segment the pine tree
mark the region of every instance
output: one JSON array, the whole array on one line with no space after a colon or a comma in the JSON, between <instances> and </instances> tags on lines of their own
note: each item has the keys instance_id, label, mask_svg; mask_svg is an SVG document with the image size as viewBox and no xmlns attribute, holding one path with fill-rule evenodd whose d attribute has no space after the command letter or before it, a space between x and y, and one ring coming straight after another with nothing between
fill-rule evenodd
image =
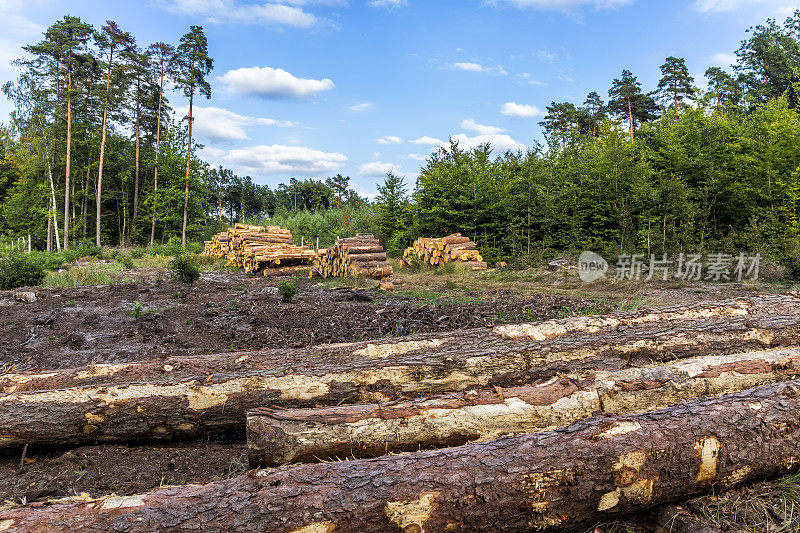
<instances>
[{"instance_id":1,"label":"pine tree","mask_svg":"<svg viewBox=\"0 0 800 533\"><path fill-rule=\"evenodd\" d=\"M578 112L574 104L567 102L552 102L547 108L547 114L539 124L544 128L548 136L555 136L560 138L563 145L568 134L577 124Z\"/></svg>"},{"instance_id":2,"label":"pine tree","mask_svg":"<svg viewBox=\"0 0 800 533\"><path fill-rule=\"evenodd\" d=\"M115 51L130 48L133 43L133 38L129 33L122 31L114 21L107 21L106 25L102 27L101 31L96 37L97 44L106 56L106 67L107 71L102 124L101 131L101 139L96 196L96 233L95 241L96 246L101 246L102 183L103 171L109 112L109 108L112 102L112 95L111 80L114 67Z\"/></svg>"},{"instance_id":3,"label":"pine tree","mask_svg":"<svg viewBox=\"0 0 800 533\"><path fill-rule=\"evenodd\" d=\"M600 129L600 124L606 120L607 116L606 106L597 92L591 91L587 96L584 102L584 106L578 110L578 127L584 133L588 133L594 136L598 136Z\"/></svg>"},{"instance_id":4,"label":"pine tree","mask_svg":"<svg viewBox=\"0 0 800 533\"><path fill-rule=\"evenodd\" d=\"M623 70L621 78L613 80L612 86L608 93L610 98L607 108L615 116L627 118L629 125L629 132L631 143L634 139L634 131L639 124L653 120L657 117L658 106L650 93L646 94L642 92L640 83L634 75L628 70Z\"/></svg>"},{"instance_id":5,"label":"pine tree","mask_svg":"<svg viewBox=\"0 0 800 533\"><path fill-rule=\"evenodd\" d=\"M694 78L690 75L684 59L671 56L665 59L665 63L660 66L662 77L658 84L657 95L662 102L669 103L668 107L675 111L681 106L685 105L684 100L693 100L697 90L694 86Z\"/></svg>"},{"instance_id":6,"label":"pine tree","mask_svg":"<svg viewBox=\"0 0 800 533\"><path fill-rule=\"evenodd\" d=\"M720 108L729 103L734 102L738 99L739 87L737 81L730 74L719 67L710 67L705 72L705 76L708 81L708 90L707 95L713 99L715 108Z\"/></svg>"},{"instance_id":7,"label":"pine tree","mask_svg":"<svg viewBox=\"0 0 800 533\"><path fill-rule=\"evenodd\" d=\"M205 78L213 68L213 59L209 57L207 39L201 26L191 26L189 32L183 36L177 49L177 62L178 66L176 80L177 85L182 88L185 96L189 98L188 131L188 136L186 162L186 178L183 213L182 244L185 248L188 219L188 209L190 166L192 150L193 101L196 92L210 100L211 94L211 87Z\"/></svg>"},{"instance_id":8,"label":"pine tree","mask_svg":"<svg viewBox=\"0 0 800 533\"><path fill-rule=\"evenodd\" d=\"M337 204L341 204L342 199L342 195L347 191L350 179L349 177L343 177L340 173L335 176L327 179L326 183L337 195Z\"/></svg>"}]
</instances>

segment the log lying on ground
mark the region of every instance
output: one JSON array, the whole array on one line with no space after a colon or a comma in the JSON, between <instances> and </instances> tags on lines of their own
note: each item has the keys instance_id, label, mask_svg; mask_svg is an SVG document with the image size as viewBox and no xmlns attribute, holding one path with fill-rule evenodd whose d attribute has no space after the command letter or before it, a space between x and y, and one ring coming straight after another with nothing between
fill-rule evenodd
<instances>
[{"instance_id":1,"label":"log lying on ground","mask_svg":"<svg viewBox=\"0 0 800 533\"><path fill-rule=\"evenodd\" d=\"M475 243L468 238L457 233L441 238L419 238L409 247L404 250L403 263L408 266L415 260L435 266L440 266L452 262L463 262L472 270L486 270L486 264L479 252Z\"/></svg>"},{"instance_id":2,"label":"log lying on ground","mask_svg":"<svg viewBox=\"0 0 800 533\"><path fill-rule=\"evenodd\" d=\"M371 233L337 240L335 244L327 249L319 251L315 260L315 269L311 272L325 278L330 277L337 277L360 276L378 279L389 277L393 274L393 270L387 259L385 251L377 240Z\"/></svg>"},{"instance_id":3,"label":"log lying on ground","mask_svg":"<svg viewBox=\"0 0 800 533\"><path fill-rule=\"evenodd\" d=\"M195 437L202 434L244 431L247 410L265 406L296 408L353 403L375 403L490 386L511 387L553 377L556 373L597 368L612 369L714 353L731 353L770 347L800 345L800 300L792 297L762 297L686 307L666 308L589 318L584 317L554 321L527 326L484 328L449 333L412 336L395 340L209 356L178 357L134 363L95 365L79 369L3 375L0 383L0 449L23 445L162 440Z\"/></svg>"},{"instance_id":4,"label":"log lying on ground","mask_svg":"<svg viewBox=\"0 0 800 533\"><path fill-rule=\"evenodd\" d=\"M493 390L470 391L384 404L350 405L304 409L259 408L248 413L247 422L248 449L251 467L280 465L293 462L313 462L345 457L375 457L386 453L452 446L568 425L597 413L626 414L645 412L704 396L718 396L800 376L800 347L722 356L705 356L683 360L669 365L613 371L599 371L559 377L541 384Z\"/></svg>"},{"instance_id":5,"label":"log lying on ground","mask_svg":"<svg viewBox=\"0 0 800 533\"><path fill-rule=\"evenodd\" d=\"M795 471L800 461L800 381L764 386L714 399L694 401L647 414L616 417L596 417L566 428L459 447L372 459L309 465L272 471L254 471L239 477L212 483L159 489L141 495L103 498L91 502L26 507L0 512L0 527L9 532L88 532L113 530L123 532L178 530L287 532L302 533L485 531L525 532L609 519L625 513Z\"/></svg>"},{"instance_id":6,"label":"log lying on ground","mask_svg":"<svg viewBox=\"0 0 800 533\"><path fill-rule=\"evenodd\" d=\"M305 266L309 270L316 254L308 247L295 245L290 231L276 226L255 226L237 223L233 228L213 236L211 241L206 241L204 253L215 258L227 258L227 266L243 268L247 273L254 274L268 270L267 276L282 275L291 275L298 272L298 267Z\"/></svg>"}]
</instances>

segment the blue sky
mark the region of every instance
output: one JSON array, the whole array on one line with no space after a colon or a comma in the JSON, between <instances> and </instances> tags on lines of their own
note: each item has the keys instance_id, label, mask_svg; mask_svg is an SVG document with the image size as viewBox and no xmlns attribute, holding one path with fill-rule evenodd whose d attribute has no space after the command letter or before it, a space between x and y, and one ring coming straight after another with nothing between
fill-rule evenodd
<instances>
[{"instance_id":1,"label":"blue sky","mask_svg":"<svg viewBox=\"0 0 800 533\"><path fill-rule=\"evenodd\" d=\"M317 0L172 0L106 1L0 0L0 84L16 76L8 61L20 55L20 45L37 41L45 27L68 12L99 27L106 19L114 20L145 46L157 40L176 43L192 23L204 26L216 67L211 75L212 99L197 101L196 130L206 159L273 186L292 177L323 177L339 173L351 176L355 189L365 195L373 195L387 170L394 169L412 184L426 155L453 135L466 147L488 140L498 149L523 148L542 138L539 122L546 106L553 100L580 103L592 89L605 98L612 79L624 68L632 70L648 91L659 81L659 66L668 55L683 57L699 84L708 65L729 66L746 29L771 17L784 18L800 5L786 0ZM0 97L0 122L5 119L11 106ZM183 111L184 100L175 93L170 98L178 112Z\"/></svg>"}]
</instances>

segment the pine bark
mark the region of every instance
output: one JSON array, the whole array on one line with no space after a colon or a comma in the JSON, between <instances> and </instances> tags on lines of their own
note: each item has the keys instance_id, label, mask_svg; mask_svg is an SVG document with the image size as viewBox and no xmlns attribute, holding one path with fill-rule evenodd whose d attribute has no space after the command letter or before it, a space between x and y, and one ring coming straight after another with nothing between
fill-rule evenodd
<instances>
[{"instance_id":1,"label":"pine bark","mask_svg":"<svg viewBox=\"0 0 800 533\"><path fill-rule=\"evenodd\" d=\"M266 406L292 408L383 402L493 386L512 387L552 378L559 373L593 369L610 370L708 354L727 354L770 347L800 346L800 299L776 296L593 317L577 317L528 325L499 326L439 334L418 335L392 340L207 356L177 357L133 363L92 365L84 368L0 375L0 449L31 443L48 445L105 441L142 441L187 438L205 434L244 431L247 410Z\"/></svg>"},{"instance_id":2,"label":"pine bark","mask_svg":"<svg viewBox=\"0 0 800 533\"><path fill-rule=\"evenodd\" d=\"M700 400L641 415L593 418L566 428L446 449L370 459L309 465L271 471L254 471L239 477L213 483L157 489L141 495L122 497L111 496L88 502L26 507L0 512L0 523L6 532L73 532L116 531L124 533L167 530L224 532L255 531L266 533L438 531L522 532L554 530L566 526L611 519L627 513L794 471L800 459L800 382L792 381L753 389L709 400Z\"/></svg>"}]
</instances>

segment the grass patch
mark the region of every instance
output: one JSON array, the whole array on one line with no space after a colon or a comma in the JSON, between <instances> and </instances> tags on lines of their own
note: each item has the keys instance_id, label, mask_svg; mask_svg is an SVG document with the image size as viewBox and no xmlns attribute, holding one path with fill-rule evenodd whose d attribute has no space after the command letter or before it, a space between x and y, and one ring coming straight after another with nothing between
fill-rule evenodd
<instances>
[{"instance_id":1,"label":"grass patch","mask_svg":"<svg viewBox=\"0 0 800 533\"><path fill-rule=\"evenodd\" d=\"M167 268L172 258L171 256L157 255L145 255L138 258L133 257L133 264L135 268Z\"/></svg>"},{"instance_id":2,"label":"grass patch","mask_svg":"<svg viewBox=\"0 0 800 533\"><path fill-rule=\"evenodd\" d=\"M62 272L49 272L46 276L42 285L46 287L60 287L65 288L96 285L106 285L111 284L115 281L107 273L93 269L82 267L75 267Z\"/></svg>"}]
</instances>

